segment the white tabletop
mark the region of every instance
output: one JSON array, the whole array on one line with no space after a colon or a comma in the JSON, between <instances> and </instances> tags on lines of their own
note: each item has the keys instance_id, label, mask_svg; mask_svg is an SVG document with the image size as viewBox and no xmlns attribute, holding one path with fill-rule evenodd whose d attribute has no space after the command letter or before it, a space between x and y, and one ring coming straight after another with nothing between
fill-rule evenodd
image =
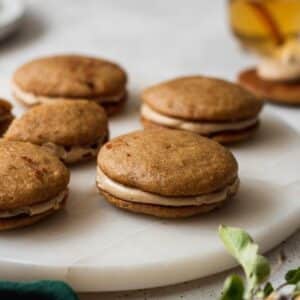
<instances>
[{"instance_id":1,"label":"white tabletop","mask_svg":"<svg viewBox=\"0 0 300 300\"><path fill-rule=\"evenodd\" d=\"M240 69L251 64L252 59L240 51L228 31L225 6L226 0L205 1L193 0L182 1L178 0L151 1L135 0L94 0L78 1L66 0L62 1L56 0L49 1L33 0L28 2L28 11L23 25L19 33L0 44L0 62L2 78L9 78L14 69L20 64L31 58L41 55L65 52L80 53L102 56L117 61L129 71L131 95L135 96L140 88L149 84L178 75L199 73L218 76L233 80ZM203 279L170 287L141 291L82 295L82 300L111 299L216 299L220 292L226 273ZM286 259L273 274L273 280L279 283L285 271L300 264L300 231L268 255L275 266L279 257L283 252ZM297 116L300 112L296 109L274 106L269 108L280 115L293 126L300 130L300 120Z\"/></svg>"}]
</instances>

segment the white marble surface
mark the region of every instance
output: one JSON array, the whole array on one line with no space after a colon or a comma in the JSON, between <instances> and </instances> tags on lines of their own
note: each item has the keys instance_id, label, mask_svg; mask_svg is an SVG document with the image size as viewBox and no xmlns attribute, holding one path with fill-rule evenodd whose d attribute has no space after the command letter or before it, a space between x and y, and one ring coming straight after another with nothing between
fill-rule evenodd
<instances>
[{"instance_id":1,"label":"white marble surface","mask_svg":"<svg viewBox=\"0 0 300 300\"><path fill-rule=\"evenodd\" d=\"M80 52L107 57L120 62L124 67L130 71L130 87L135 95L138 87L177 75L196 73L201 73L220 76L233 80L237 71L250 63L251 59L241 53L232 40L227 28L224 0L206 1L189 0L185 1L176 0L152 1L137 0L67 1L52 0L50 1L30 1L26 20L19 34L0 44L0 54L1 77L8 78L16 67L21 63L35 56L60 52ZM216 299L220 292L221 286L226 274L222 274L213 277L175 286L145 291L81 295L83 300L110 299ZM288 268L300 265L300 231L286 241L269 255L275 265L280 253L284 252L286 259L279 269L273 274L273 280L277 283ZM277 107L270 108L279 114L294 126L300 130L300 120L297 116L300 112L296 109Z\"/></svg>"}]
</instances>

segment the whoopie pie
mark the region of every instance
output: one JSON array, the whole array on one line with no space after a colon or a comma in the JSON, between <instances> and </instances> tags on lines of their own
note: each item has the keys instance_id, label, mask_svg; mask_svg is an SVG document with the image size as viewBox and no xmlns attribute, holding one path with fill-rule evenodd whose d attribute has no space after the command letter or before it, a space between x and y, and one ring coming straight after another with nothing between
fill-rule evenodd
<instances>
[{"instance_id":1,"label":"whoopie pie","mask_svg":"<svg viewBox=\"0 0 300 300\"><path fill-rule=\"evenodd\" d=\"M236 84L220 79L201 76L190 76L188 77L182 77L167 81L147 88L143 91L141 96L143 103L141 110L141 117L145 128L154 127L159 127L189 131L208 137L225 144L247 139L255 132L259 124L258 116L264 103L252 94Z\"/></svg>"},{"instance_id":2,"label":"whoopie pie","mask_svg":"<svg viewBox=\"0 0 300 300\"><path fill-rule=\"evenodd\" d=\"M125 104L127 97L126 84L127 80L127 76L124 70L118 65L105 59L79 55L55 55L57 56L42 57L26 63L17 69L13 75L11 84L12 88L12 92L16 99L29 106L36 105L36 104L53 102L62 98L73 99L71 100L84 99L90 100L102 105L109 115L119 112Z\"/></svg>"},{"instance_id":3,"label":"whoopie pie","mask_svg":"<svg viewBox=\"0 0 300 300\"><path fill-rule=\"evenodd\" d=\"M117 207L128 211L166 218L178 218L191 216L202 213L206 213L222 205L236 194L239 186L238 169L238 164L231 152L218 143L212 140L191 132L163 129L150 129L145 131L138 131L115 138L103 146L98 154L97 181L98 189L105 199Z\"/></svg>"},{"instance_id":4,"label":"whoopie pie","mask_svg":"<svg viewBox=\"0 0 300 300\"><path fill-rule=\"evenodd\" d=\"M39 221L51 215L64 208L68 194L68 186L70 175L68 170L62 162L55 156L46 151L40 147L27 142L8 141L1 138L0 146L0 230L4 230L13 229L30 225Z\"/></svg>"},{"instance_id":5,"label":"whoopie pie","mask_svg":"<svg viewBox=\"0 0 300 300\"><path fill-rule=\"evenodd\" d=\"M43 104L36 106L24 113L21 117L14 120L4 136L5 139L9 140L30 142L40 146L58 156L64 163L71 164L88 160L95 158L100 148L108 139L109 134L107 117L103 108L94 102L83 100L71 101L73 100L61 100L51 103Z\"/></svg>"}]
</instances>

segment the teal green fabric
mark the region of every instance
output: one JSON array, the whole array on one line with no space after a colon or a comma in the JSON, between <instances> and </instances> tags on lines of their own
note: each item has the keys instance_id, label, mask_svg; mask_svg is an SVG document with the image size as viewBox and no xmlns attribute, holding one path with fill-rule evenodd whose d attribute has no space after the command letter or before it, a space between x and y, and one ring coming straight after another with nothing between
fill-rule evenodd
<instances>
[{"instance_id":1,"label":"teal green fabric","mask_svg":"<svg viewBox=\"0 0 300 300\"><path fill-rule=\"evenodd\" d=\"M75 293L66 283L60 281L56 281L40 280L42 281L24 282L20 282L0 281L0 299L3 300L79 300L78 296Z\"/></svg>"}]
</instances>

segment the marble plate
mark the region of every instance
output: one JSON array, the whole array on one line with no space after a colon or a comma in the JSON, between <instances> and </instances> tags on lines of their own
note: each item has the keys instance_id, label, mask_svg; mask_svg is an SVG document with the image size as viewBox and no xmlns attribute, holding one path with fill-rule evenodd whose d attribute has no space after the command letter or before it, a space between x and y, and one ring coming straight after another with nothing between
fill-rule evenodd
<instances>
[{"instance_id":1,"label":"marble plate","mask_svg":"<svg viewBox=\"0 0 300 300\"><path fill-rule=\"evenodd\" d=\"M59 213L45 221L25 229L1 233L0 238L0 278L12 280L59 279L69 282L77 291L113 291L163 286L206 276L232 267L236 264L225 251L217 236L217 226L221 224L244 227L260 243L262 251L265 252L284 240L300 226L300 186L299 182L300 158L300 139L297 133L284 122L269 111L263 113L261 128L255 138L232 148L239 162L240 168L241 188L236 199L221 209L207 215L183 220L165 220L127 213L109 205L98 193L95 186L96 167L94 162L72 168L72 175L69 201L65 212ZM125 113L111 120L111 134L115 136L139 128L138 103L132 100ZM21 114L22 108L16 104L16 112Z\"/></svg>"}]
</instances>

